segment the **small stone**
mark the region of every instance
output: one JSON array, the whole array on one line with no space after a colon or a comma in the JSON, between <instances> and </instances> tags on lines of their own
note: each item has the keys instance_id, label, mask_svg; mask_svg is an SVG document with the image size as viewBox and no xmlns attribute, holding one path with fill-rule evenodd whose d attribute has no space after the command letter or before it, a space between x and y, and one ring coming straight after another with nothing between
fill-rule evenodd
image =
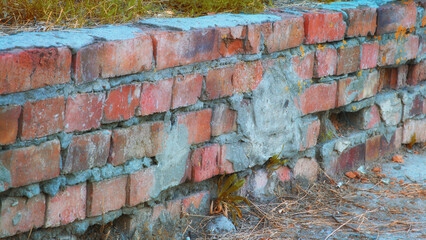
<instances>
[{"instance_id":1,"label":"small stone","mask_svg":"<svg viewBox=\"0 0 426 240\"><path fill-rule=\"evenodd\" d=\"M222 215L220 215L208 223L206 227L207 231L208 232L212 234L221 234L223 233L236 231L236 229L234 225L229 219Z\"/></svg>"}]
</instances>

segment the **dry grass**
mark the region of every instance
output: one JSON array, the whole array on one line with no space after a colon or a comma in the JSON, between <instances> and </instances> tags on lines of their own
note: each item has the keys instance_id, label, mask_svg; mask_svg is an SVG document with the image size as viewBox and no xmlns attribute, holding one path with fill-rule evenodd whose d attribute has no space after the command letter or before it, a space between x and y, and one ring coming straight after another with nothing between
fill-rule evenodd
<instances>
[{"instance_id":1,"label":"dry grass","mask_svg":"<svg viewBox=\"0 0 426 240\"><path fill-rule=\"evenodd\" d=\"M423 185L418 183L406 183L400 182L387 185L383 183L383 175L369 171L362 176L368 181L368 185L360 185L360 180L346 178L337 186L337 181L323 173L322 180L306 188L300 186L296 184L293 187L293 193L277 192L275 200L267 203L253 202L251 207L243 207L243 217L238 223L240 227L237 232L218 236L213 236L203 232L205 225L212 217L205 218L200 224L189 226L191 232L196 235L196 239L208 239L212 238L227 239L300 239L341 239L356 235L355 239L369 239L373 236L379 236L383 233L402 234L409 232L420 232L426 230L426 222L414 220L413 216L423 216L426 211L413 207L400 208L386 206L388 200L397 198L406 200L415 199L426 200L426 192ZM382 206L389 208L384 213ZM374 200L378 204L370 204ZM368 189L363 186L370 186Z\"/></svg>"}]
</instances>

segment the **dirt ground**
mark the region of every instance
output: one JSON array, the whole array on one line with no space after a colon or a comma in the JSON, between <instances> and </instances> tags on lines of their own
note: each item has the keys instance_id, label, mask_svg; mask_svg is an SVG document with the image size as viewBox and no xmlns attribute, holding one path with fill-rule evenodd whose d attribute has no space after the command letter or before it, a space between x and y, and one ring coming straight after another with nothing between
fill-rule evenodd
<instances>
[{"instance_id":1,"label":"dirt ground","mask_svg":"<svg viewBox=\"0 0 426 240\"><path fill-rule=\"evenodd\" d=\"M242 207L243 217L238 222L237 231L218 235L211 235L204 233L205 226L213 217L192 217L192 223L186 230L187 239L349 239L426 239L426 196L425 192L426 174L426 145L422 144L411 149L403 148L398 154L402 156L404 163L392 162L392 156L385 157L374 163L358 170L359 177L351 179L345 176L340 179L333 179L323 173L320 181L306 187L293 184L293 193L278 192L276 198L268 202L254 202L252 207Z\"/></svg>"}]
</instances>

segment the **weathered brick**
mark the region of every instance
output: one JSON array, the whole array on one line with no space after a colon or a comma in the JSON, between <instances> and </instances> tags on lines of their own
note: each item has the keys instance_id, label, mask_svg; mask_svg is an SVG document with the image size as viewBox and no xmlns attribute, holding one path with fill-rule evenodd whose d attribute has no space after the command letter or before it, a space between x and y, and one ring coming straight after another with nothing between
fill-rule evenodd
<instances>
[{"instance_id":1,"label":"weathered brick","mask_svg":"<svg viewBox=\"0 0 426 240\"><path fill-rule=\"evenodd\" d=\"M264 40L266 49L269 53L280 51L291 48L301 45L304 39L304 21L302 16L286 13L274 13L282 19L272 23L266 23L261 26L261 30L264 36Z\"/></svg>"},{"instance_id":2,"label":"weathered brick","mask_svg":"<svg viewBox=\"0 0 426 240\"><path fill-rule=\"evenodd\" d=\"M19 92L43 87L51 85L61 84L69 82L71 79L70 75L71 71L71 51L65 47L59 48L34 49L22 50L18 49L6 52L0 53L0 95L5 94Z\"/></svg>"},{"instance_id":3,"label":"weathered brick","mask_svg":"<svg viewBox=\"0 0 426 240\"><path fill-rule=\"evenodd\" d=\"M64 96L49 99L31 102L26 102L23 107L22 121L21 130L21 139L25 140L42 137L48 135L54 134L63 130L64 121L65 103Z\"/></svg>"},{"instance_id":4,"label":"weathered brick","mask_svg":"<svg viewBox=\"0 0 426 240\"><path fill-rule=\"evenodd\" d=\"M419 37L415 35L409 35L402 38L398 38L398 40L393 39L380 41L379 52L378 66L384 66L398 64L403 64L412 59L416 58L419 48Z\"/></svg>"},{"instance_id":5,"label":"weathered brick","mask_svg":"<svg viewBox=\"0 0 426 240\"><path fill-rule=\"evenodd\" d=\"M59 176L60 158L60 144L58 140L55 140L43 143L38 146L32 145L27 147L9 150L0 152L0 162L3 166L3 173L4 177L0 183L4 186L17 187L27 185L31 183L47 180Z\"/></svg>"},{"instance_id":6,"label":"weathered brick","mask_svg":"<svg viewBox=\"0 0 426 240\"><path fill-rule=\"evenodd\" d=\"M370 35L374 35L376 28L377 23L376 19L377 17L376 8L366 7L360 7L356 8L343 9L348 16L348 27L346 32L346 36L351 37L365 36Z\"/></svg>"},{"instance_id":7,"label":"weathered brick","mask_svg":"<svg viewBox=\"0 0 426 240\"><path fill-rule=\"evenodd\" d=\"M305 80L310 79L313 77L314 61L314 52L312 51L306 53L302 52L302 56L294 56L292 59L292 64L293 70L297 75L300 79ZM302 50L303 52L303 47Z\"/></svg>"},{"instance_id":8,"label":"weathered brick","mask_svg":"<svg viewBox=\"0 0 426 240\"><path fill-rule=\"evenodd\" d=\"M407 84L410 85L416 85L422 81L426 80L426 60L421 61L421 62L414 65L410 65L408 72L407 80Z\"/></svg>"},{"instance_id":9,"label":"weathered brick","mask_svg":"<svg viewBox=\"0 0 426 240\"><path fill-rule=\"evenodd\" d=\"M22 197L17 198L13 197L6 197L1 200L0 220L0 239L8 236L12 236L18 233L26 232L39 227L43 226L44 222L46 205L45 198L44 194L41 194L31 198L27 199Z\"/></svg>"},{"instance_id":10,"label":"weathered brick","mask_svg":"<svg viewBox=\"0 0 426 240\"><path fill-rule=\"evenodd\" d=\"M237 130L236 120L237 118L237 112L228 108L225 104L220 104L213 108L211 126L212 132L212 136L218 136L227 133L232 132Z\"/></svg>"},{"instance_id":11,"label":"weathered brick","mask_svg":"<svg viewBox=\"0 0 426 240\"><path fill-rule=\"evenodd\" d=\"M225 67L227 68L213 69L208 71L205 84L205 90L202 97L203 100L210 100L230 96L234 93L234 88L232 84L232 80L234 69L234 67Z\"/></svg>"},{"instance_id":12,"label":"weathered brick","mask_svg":"<svg viewBox=\"0 0 426 240\"><path fill-rule=\"evenodd\" d=\"M319 165L316 160L315 158L302 158L298 159L293 169L294 177L297 178L297 177L306 179L312 182L316 181L318 176L319 170Z\"/></svg>"},{"instance_id":13,"label":"weathered brick","mask_svg":"<svg viewBox=\"0 0 426 240\"><path fill-rule=\"evenodd\" d=\"M411 119L404 122L402 143L406 144L410 143L414 136L415 142L426 142L426 130L425 132L426 126L426 119L422 119L416 120Z\"/></svg>"},{"instance_id":14,"label":"weathered brick","mask_svg":"<svg viewBox=\"0 0 426 240\"><path fill-rule=\"evenodd\" d=\"M218 157L221 161L219 165L219 170L220 174L229 174L235 172L234 167L232 162L226 159L227 146L225 145L221 145L220 148L219 156Z\"/></svg>"},{"instance_id":15,"label":"weathered brick","mask_svg":"<svg viewBox=\"0 0 426 240\"><path fill-rule=\"evenodd\" d=\"M403 129L401 128L397 128L395 132L391 137L389 140L386 136L381 136L381 141L380 152L381 156L383 156L387 155L396 151L401 147L403 134Z\"/></svg>"},{"instance_id":16,"label":"weathered brick","mask_svg":"<svg viewBox=\"0 0 426 240\"><path fill-rule=\"evenodd\" d=\"M220 33L220 38L221 40L219 46L219 51L221 55L221 56L226 57L231 56L237 54L242 54L246 53L246 45L244 40L246 39L247 31L245 27L246 26L235 26L237 27L223 28L217 28L217 29Z\"/></svg>"},{"instance_id":17,"label":"weathered brick","mask_svg":"<svg viewBox=\"0 0 426 240\"><path fill-rule=\"evenodd\" d=\"M162 122L152 122L150 123L144 123L126 128L118 129L113 130L110 154L109 160L108 161L114 165L119 165L124 163L128 160L135 158L152 157L156 155L161 150L165 136L164 123Z\"/></svg>"},{"instance_id":18,"label":"weathered brick","mask_svg":"<svg viewBox=\"0 0 426 240\"><path fill-rule=\"evenodd\" d=\"M190 157L191 158L192 172L191 180L195 182L200 182L220 174L220 166L222 162L220 152L220 146L217 144L206 146L206 147L199 148L193 151Z\"/></svg>"},{"instance_id":19,"label":"weathered brick","mask_svg":"<svg viewBox=\"0 0 426 240\"><path fill-rule=\"evenodd\" d=\"M143 169L134 173L130 174L127 187L127 198L126 202L127 206L134 206L146 201L150 200L150 193L149 195L151 189L154 185L154 174L153 169L149 168L147 169Z\"/></svg>"},{"instance_id":20,"label":"weathered brick","mask_svg":"<svg viewBox=\"0 0 426 240\"><path fill-rule=\"evenodd\" d=\"M21 113L21 106L8 106L6 107L0 107L0 145L5 145L15 143L18 132L19 122L19 117Z\"/></svg>"},{"instance_id":21,"label":"weathered brick","mask_svg":"<svg viewBox=\"0 0 426 240\"><path fill-rule=\"evenodd\" d=\"M203 76L199 74L191 74L184 76L179 76L174 78L174 83L172 93L172 109L192 105L196 103L201 94L202 84L203 80Z\"/></svg>"},{"instance_id":22,"label":"weathered brick","mask_svg":"<svg viewBox=\"0 0 426 240\"><path fill-rule=\"evenodd\" d=\"M387 88L398 89L406 85L407 74L408 70L408 66L407 65L403 65L396 68L382 68L380 71L380 83L382 88Z\"/></svg>"},{"instance_id":23,"label":"weathered brick","mask_svg":"<svg viewBox=\"0 0 426 240\"><path fill-rule=\"evenodd\" d=\"M413 2L405 2L403 3L393 2L387 4L381 5L377 10L377 35L381 35L385 33L389 33L396 32L400 26L405 28L409 28L414 27L416 23L416 19L417 11L416 4Z\"/></svg>"},{"instance_id":24,"label":"weathered brick","mask_svg":"<svg viewBox=\"0 0 426 240\"><path fill-rule=\"evenodd\" d=\"M352 170L359 166L364 165L365 163L365 157L366 147L364 143L350 148L342 153L337 159L333 167L335 173L343 173L348 170Z\"/></svg>"},{"instance_id":25,"label":"weathered brick","mask_svg":"<svg viewBox=\"0 0 426 240\"><path fill-rule=\"evenodd\" d=\"M103 105L104 103L105 95L101 93L90 93L86 94L80 94L74 95L69 97L66 105L65 124L65 132L79 131L83 131L88 130L99 127L101 122Z\"/></svg>"},{"instance_id":26,"label":"weathered brick","mask_svg":"<svg viewBox=\"0 0 426 240\"><path fill-rule=\"evenodd\" d=\"M219 50L219 38L220 32L213 28L205 29L189 31L161 31L151 32L154 45L154 54L156 62L156 66L157 70L173 67L217 59L221 57Z\"/></svg>"},{"instance_id":27,"label":"weathered brick","mask_svg":"<svg viewBox=\"0 0 426 240\"><path fill-rule=\"evenodd\" d=\"M282 167L278 168L275 172L278 178L281 182L285 182L290 181L291 177L291 170L287 167Z\"/></svg>"},{"instance_id":28,"label":"weathered brick","mask_svg":"<svg viewBox=\"0 0 426 240\"><path fill-rule=\"evenodd\" d=\"M386 95L381 95L380 97L376 98L376 103L379 107L380 108L381 116L384 122L387 126L396 125L401 122L402 114L402 105L401 101L396 94L392 93L390 93Z\"/></svg>"},{"instance_id":29,"label":"weathered brick","mask_svg":"<svg viewBox=\"0 0 426 240\"><path fill-rule=\"evenodd\" d=\"M103 130L105 131L100 131L77 136L73 136L72 140L68 148L66 156L63 162L62 171L64 173L69 173L76 172L89 169L95 167L101 167L105 165L109 155L110 145L111 131Z\"/></svg>"},{"instance_id":30,"label":"weathered brick","mask_svg":"<svg viewBox=\"0 0 426 240\"><path fill-rule=\"evenodd\" d=\"M319 78L331 75L335 75L337 66L337 50L331 47L327 47L322 49L317 49L315 53L315 61L314 66L313 75L315 78Z\"/></svg>"},{"instance_id":31,"label":"weathered brick","mask_svg":"<svg viewBox=\"0 0 426 240\"><path fill-rule=\"evenodd\" d=\"M360 46L352 46L342 45L341 47L337 49L338 55L339 56L338 61L336 74L339 75L350 73L359 70L360 62Z\"/></svg>"},{"instance_id":32,"label":"weathered brick","mask_svg":"<svg viewBox=\"0 0 426 240\"><path fill-rule=\"evenodd\" d=\"M182 199L182 211L184 212L188 212L192 206L193 207L197 209L208 207L207 206L203 206L203 203L207 203L210 201L208 201L210 197L210 192L208 191L201 191L203 192L199 192L186 197Z\"/></svg>"},{"instance_id":33,"label":"weathered brick","mask_svg":"<svg viewBox=\"0 0 426 240\"><path fill-rule=\"evenodd\" d=\"M313 147L317 144L317 140L320 132L320 120L317 118L311 118L306 120L305 119L303 126L302 125L303 138L302 142L303 141L300 145L300 151L303 151L309 148Z\"/></svg>"},{"instance_id":34,"label":"weathered brick","mask_svg":"<svg viewBox=\"0 0 426 240\"><path fill-rule=\"evenodd\" d=\"M377 127L380 122L381 118L380 117L380 112L377 106L373 104L373 106L365 108L357 112L349 114L348 115L353 123L358 127L362 129L369 129Z\"/></svg>"},{"instance_id":35,"label":"weathered brick","mask_svg":"<svg viewBox=\"0 0 426 240\"><path fill-rule=\"evenodd\" d=\"M299 96L298 107L304 115L305 114L322 111L334 108L336 107L336 103L337 85L335 81L330 84L316 84L312 85L308 88ZM318 101L319 98L322 101Z\"/></svg>"},{"instance_id":36,"label":"weathered brick","mask_svg":"<svg viewBox=\"0 0 426 240\"><path fill-rule=\"evenodd\" d=\"M107 78L136 73L151 69L152 67L153 46L151 38L147 34L138 33L137 37L130 39L97 43L81 48L76 54L73 63L74 76L78 84L93 81L98 78Z\"/></svg>"},{"instance_id":37,"label":"weathered brick","mask_svg":"<svg viewBox=\"0 0 426 240\"><path fill-rule=\"evenodd\" d=\"M379 50L379 43L377 42L370 42L362 44L362 50L360 62L360 69L366 69L375 68L377 65Z\"/></svg>"},{"instance_id":38,"label":"weathered brick","mask_svg":"<svg viewBox=\"0 0 426 240\"><path fill-rule=\"evenodd\" d=\"M151 222L153 222L157 221L159 217L163 214L166 216L173 218L179 218L182 211L182 199L178 199L174 200L168 201L164 204L158 204L153 207L151 218Z\"/></svg>"},{"instance_id":39,"label":"weathered brick","mask_svg":"<svg viewBox=\"0 0 426 240\"><path fill-rule=\"evenodd\" d=\"M366 74L362 74L362 76L358 78L360 79L358 80L362 82L362 89L360 89L359 94L356 100L360 100L371 97L377 94L380 89L380 76L379 72L375 70L370 70L372 71L366 71Z\"/></svg>"},{"instance_id":40,"label":"weathered brick","mask_svg":"<svg viewBox=\"0 0 426 240\"><path fill-rule=\"evenodd\" d=\"M200 111L184 113L177 115L177 123L186 127L188 131L188 144L194 144L203 142L209 140L211 135L211 128L210 124L212 115L212 109L206 109Z\"/></svg>"},{"instance_id":41,"label":"weathered brick","mask_svg":"<svg viewBox=\"0 0 426 240\"><path fill-rule=\"evenodd\" d=\"M154 83L143 83L140 100L140 109L139 114L144 116L145 115L149 115L155 113L168 111L171 105L172 93L173 79L168 79L164 80L158 81Z\"/></svg>"},{"instance_id":42,"label":"weathered brick","mask_svg":"<svg viewBox=\"0 0 426 240\"><path fill-rule=\"evenodd\" d=\"M233 86L236 92L245 92L253 90L257 88L262 79L263 69L261 61L255 61L253 62L243 63L239 63L235 65L232 81Z\"/></svg>"},{"instance_id":43,"label":"weathered brick","mask_svg":"<svg viewBox=\"0 0 426 240\"><path fill-rule=\"evenodd\" d=\"M365 160L368 162L370 162L377 159L381 156L381 140L382 136L380 135L378 136L377 136L367 139L366 143L366 147Z\"/></svg>"},{"instance_id":44,"label":"weathered brick","mask_svg":"<svg viewBox=\"0 0 426 240\"><path fill-rule=\"evenodd\" d=\"M92 182L87 185L87 209L86 213L87 217L97 216L107 212L119 209L125 205L126 201L126 189L128 177L126 176L119 177L99 182Z\"/></svg>"},{"instance_id":45,"label":"weathered brick","mask_svg":"<svg viewBox=\"0 0 426 240\"><path fill-rule=\"evenodd\" d=\"M358 99L358 89L355 89L356 81L357 83L357 78L353 77L347 77L349 78L344 78L337 81L337 107L343 106L348 104Z\"/></svg>"},{"instance_id":46,"label":"weathered brick","mask_svg":"<svg viewBox=\"0 0 426 240\"><path fill-rule=\"evenodd\" d=\"M73 186L69 186L59 192L53 197L48 197L46 205L46 220L45 227L55 227L73 222L76 220L81 220L85 218L86 214L86 182L78 185Z\"/></svg>"},{"instance_id":47,"label":"weathered brick","mask_svg":"<svg viewBox=\"0 0 426 240\"><path fill-rule=\"evenodd\" d=\"M125 120L129 119L135 115L136 111L139 106L140 102L141 86L138 84L133 84L119 87L111 90L106 97L105 104L103 108L103 117L102 122L108 123L111 122Z\"/></svg>"},{"instance_id":48,"label":"weathered brick","mask_svg":"<svg viewBox=\"0 0 426 240\"><path fill-rule=\"evenodd\" d=\"M312 44L326 42L330 42L340 40L344 37L346 29L346 23L344 22L342 13L338 12L331 11L325 10L311 10L313 11L303 13L304 21L305 38L304 43L307 44Z\"/></svg>"},{"instance_id":49,"label":"weathered brick","mask_svg":"<svg viewBox=\"0 0 426 240\"><path fill-rule=\"evenodd\" d=\"M425 99L422 95L421 93L413 94L407 93L403 95L402 99L403 103L403 120L409 119L421 114L425 113L422 111L424 111L426 103Z\"/></svg>"}]
</instances>

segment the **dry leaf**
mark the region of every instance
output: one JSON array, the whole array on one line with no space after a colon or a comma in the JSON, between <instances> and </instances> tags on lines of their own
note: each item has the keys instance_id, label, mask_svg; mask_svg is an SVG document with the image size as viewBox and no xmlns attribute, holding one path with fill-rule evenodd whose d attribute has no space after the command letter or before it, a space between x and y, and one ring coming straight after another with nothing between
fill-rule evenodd
<instances>
[{"instance_id":1,"label":"dry leaf","mask_svg":"<svg viewBox=\"0 0 426 240\"><path fill-rule=\"evenodd\" d=\"M352 172L348 172L344 174L346 175L346 176L351 179L355 178L357 176Z\"/></svg>"},{"instance_id":2,"label":"dry leaf","mask_svg":"<svg viewBox=\"0 0 426 240\"><path fill-rule=\"evenodd\" d=\"M381 168L379 167L375 167L371 170L374 172L381 172Z\"/></svg>"},{"instance_id":3,"label":"dry leaf","mask_svg":"<svg viewBox=\"0 0 426 240\"><path fill-rule=\"evenodd\" d=\"M392 161L398 163L404 163L403 156L401 155L395 155L392 157Z\"/></svg>"}]
</instances>

